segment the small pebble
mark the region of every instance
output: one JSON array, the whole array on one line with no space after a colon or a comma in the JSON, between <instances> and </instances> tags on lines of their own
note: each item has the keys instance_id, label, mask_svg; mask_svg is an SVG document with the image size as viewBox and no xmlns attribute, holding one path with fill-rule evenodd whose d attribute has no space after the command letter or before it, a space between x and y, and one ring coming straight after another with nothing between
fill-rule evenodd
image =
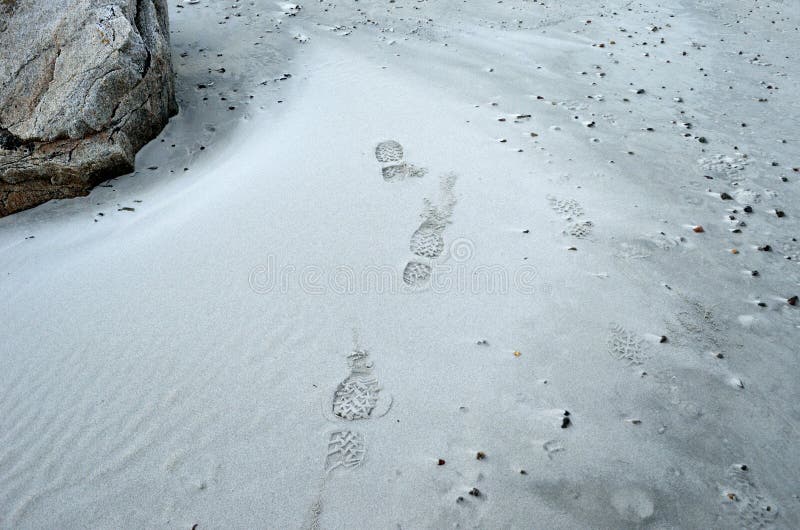
<instances>
[{"instance_id":1,"label":"small pebble","mask_svg":"<svg viewBox=\"0 0 800 530\"><path fill-rule=\"evenodd\" d=\"M445 465L446 461L443 459L438 459L438 465L440 466Z\"/></svg>"}]
</instances>

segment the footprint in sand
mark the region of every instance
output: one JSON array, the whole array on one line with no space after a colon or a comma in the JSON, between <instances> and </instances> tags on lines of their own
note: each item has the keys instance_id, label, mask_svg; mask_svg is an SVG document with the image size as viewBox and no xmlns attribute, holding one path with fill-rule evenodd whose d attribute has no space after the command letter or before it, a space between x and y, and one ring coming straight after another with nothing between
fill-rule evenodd
<instances>
[{"instance_id":1,"label":"footprint in sand","mask_svg":"<svg viewBox=\"0 0 800 530\"><path fill-rule=\"evenodd\" d=\"M612 323L610 326L610 330L607 342L607 348L610 355L615 359L625 361L632 365L642 364L648 357L647 350L642 339L620 325Z\"/></svg>"},{"instance_id":2,"label":"footprint in sand","mask_svg":"<svg viewBox=\"0 0 800 530\"><path fill-rule=\"evenodd\" d=\"M428 200L426 200L422 223L413 234L410 241L409 247L412 253L421 257L425 257L431 259L435 259L439 257L443 251L445 246L443 233L446 226L447 220L442 217L441 213L437 207L433 207Z\"/></svg>"},{"instance_id":3,"label":"footprint in sand","mask_svg":"<svg viewBox=\"0 0 800 530\"><path fill-rule=\"evenodd\" d=\"M432 272L432 266L430 262L441 257L445 249L444 232L451 219L456 202L454 188L457 178L456 174L445 174L440 179L440 205L435 205L428 199L424 199L424 208L421 216L422 222L412 235L409 244L410 251L417 256L426 260L413 259L408 262L403 272L403 279L406 284L412 287L421 287L430 279Z\"/></svg>"},{"instance_id":4,"label":"footprint in sand","mask_svg":"<svg viewBox=\"0 0 800 530\"><path fill-rule=\"evenodd\" d=\"M591 233L593 228L593 223L588 220L579 220L584 214L584 210L580 203L574 199L568 198L564 200L548 194L547 198L551 208L570 224L562 231L569 236L581 239L588 237Z\"/></svg>"},{"instance_id":5,"label":"footprint in sand","mask_svg":"<svg viewBox=\"0 0 800 530\"><path fill-rule=\"evenodd\" d=\"M332 401L323 408L324 415L333 422L364 420L379 417L388 413L393 401L392 396L383 392L377 378L373 376L373 364L369 359L368 352L357 347L346 358L351 373L339 384L334 392ZM334 470L341 469L351 470L362 465L366 457L367 449L365 435L359 431L343 428L329 433L324 466L324 474L321 480L317 497L311 506L307 528L320 528L320 520L323 510L323 497L328 478Z\"/></svg>"},{"instance_id":6,"label":"footprint in sand","mask_svg":"<svg viewBox=\"0 0 800 530\"><path fill-rule=\"evenodd\" d=\"M698 163L700 167L705 173L709 173L711 176L729 183L742 182L745 178L745 171L750 162L749 156L739 153L734 153L730 155L721 154L699 159Z\"/></svg>"},{"instance_id":7,"label":"footprint in sand","mask_svg":"<svg viewBox=\"0 0 800 530\"><path fill-rule=\"evenodd\" d=\"M688 298L681 295L686 304L686 309L677 313L674 321L666 322L667 329L674 335L676 344L697 349L701 349L717 351L725 346L724 336L725 326L716 318L716 308Z\"/></svg>"},{"instance_id":8,"label":"footprint in sand","mask_svg":"<svg viewBox=\"0 0 800 530\"><path fill-rule=\"evenodd\" d=\"M723 490L723 510L727 516L738 519L738 526L744 528L764 528L772 524L778 517L778 506L763 494L752 477L752 472L747 464L735 464L729 468L726 478L726 484Z\"/></svg>"},{"instance_id":9,"label":"footprint in sand","mask_svg":"<svg viewBox=\"0 0 800 530\"><path fill-rule=\"evenodd\" d=\"M377 378L372 374L373 366L366 351L357 348L346 356L350 373L337 387L333 394L333 399L323 412L328 419L335 422L342 420L349 421L364 420L385 415L391 407L393 401L392 396L384 394ZM366 452L363 436L359 433L348 430L337 430L330 435L328 456L341 454L346 467L355 467L360 464ZM330 466L326 464L326 473L339 465ZM347 450L339 450L340 446ZM342 443L348 441L347 445Z\"/></svg>"},{"instance_id":10,"label":"footprint in sand","mask_svg":"<svg viewBox=\"0 0 800 530\"><path fill-rule=\"evenodd\" d=\"M383 164L382 173L384 180L388 181L403 180L410 177L422 177L427 173L426 169L415 166L404 161L404 151L402 145L398 142L394 140L387 140L379 143L375 149L375 156L377 161Z\"/></svg>"}]
</instances>

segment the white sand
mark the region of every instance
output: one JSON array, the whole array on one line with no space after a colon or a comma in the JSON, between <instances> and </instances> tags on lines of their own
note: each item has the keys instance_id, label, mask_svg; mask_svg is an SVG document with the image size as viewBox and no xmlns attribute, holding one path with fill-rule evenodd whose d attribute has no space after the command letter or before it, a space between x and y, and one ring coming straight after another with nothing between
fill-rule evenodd
<instances>
[{"instance_id":1,"label":"white sand","mask_svg":"<svg viewBox=\"0 0 800 530\"><path fill-rule=\"evenodd\" d=\"M447 528L707 528L800 527L798 424L798 309L786 301L800 292L798 215L798 30L800 10L795 2L607 2L385 2L305 3L298 12L279 2L170 3L182 114L137 159L137 171L76 200L58 201L0 220L0 528ZM452 213L440 207L445 251L434 262L436 286L409 290L402 272L416 258L409 247L428 199L443 208L449 197L439 186L445 174L455 175ZM336 388L348 378L348 352L365 349L373 366L354 381L377 393L377 401L350 421L333 415L334 399L353 404ZM374 149L385 139L401 143L404 160L427 174L385 182ZM436 244L437 238L424 230L413 240Z\"/></svg>"}]
</instances>

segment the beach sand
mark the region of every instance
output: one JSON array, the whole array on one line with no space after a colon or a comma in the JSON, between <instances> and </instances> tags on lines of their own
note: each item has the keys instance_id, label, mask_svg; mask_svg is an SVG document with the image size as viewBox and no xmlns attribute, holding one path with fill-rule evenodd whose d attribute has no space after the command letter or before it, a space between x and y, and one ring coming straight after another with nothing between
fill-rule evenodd
<instances>
[{"instance_id":1,"label":"beach sand","mask_svg":"<svg viewBox=\"0 0 800 530\"><path fill-rule=\"evenodd\" d=\"M414 1L288 4L265 1L177 1L169 3L180 115L138 155L136 172L107 182L86 197L49 203L0 220L0 528L708 528L800 527L799 434L800 243L797 46L800 9L794 2L472 2Z\"/></svg>"}]
</instances>

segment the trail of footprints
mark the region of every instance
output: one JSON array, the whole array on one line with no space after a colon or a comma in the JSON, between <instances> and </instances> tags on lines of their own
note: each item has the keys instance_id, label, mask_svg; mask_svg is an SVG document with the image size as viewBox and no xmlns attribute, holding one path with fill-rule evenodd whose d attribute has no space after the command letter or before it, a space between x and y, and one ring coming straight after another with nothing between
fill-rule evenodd
<instances>
[{"instance_id":1,"label":"trail of footprints","mask_svg":"<svg viewBox=\"0 0 800 530\"><path fill-rule=\"evenodd\" d=\"M438 205L428 199L424 199L424 207L420 216L422 221L410 238L409 249L417 258L409 260L404 268L402 276L405 284L412 287L421 287L430 280L433 270L432 261L441 257L445 250L444 232L450 221L456 201L454 191L454 187L457 177L453 174L447 174L440 177L440 196ZM410 177L423 177L428 171L424 168L418 167L404 161L404 149L397 140L384 140L375 146L375 159L382 164L382 175L385 181L403 180Z\"/></svg>"},{"instance_id":2,"label":"trail of footprints","mask_svg":"<svg viewBox=\"0 0 800 530\"><path fill-rule=\"evenodd\" d=\"M440 195L438 205L425 198L421 223L410 238L409 249L417 257L408 262L403 272L403 281L410 286L419 286L430 279L432 271L431 261L440 258L445 249L444 232L450 222L456 202L454 188L457 177L453 174L445 174L440 179ZM351 422L371 419L386 414L391 406L392 398L383 394L381 386L373 373L373 365L367 352L357 347L347 357L350 374L336 387L328 410L334 422L344 421ZM318 495L311 507L307 527L313 529L320 528L320 518L323 512L323 495L328 476L337 469L353 469L362 465L366 458L367 448L364 434L347 426L330 432L327 443L323 477ZM404 161L404 149L395 139L379 142L375 148L375 159L382 164L382 175L385 181L401 180L411 177L423 177L427 171Z\"/></svg>"},{"instance_id":3,"label":"trail of footprints","mask_svg":"<svg viewBox=\"0 0 800 530\"><path fill-rule=\"evenodd\" d=\"M584 210L578 201L571 199L561 199L548 194L547 198L551 208L563 218L568 223L563 232L568 235L582 240L591 234L593 227L592 221L580 219L584 214Z\"/></svg>"}]
</instances>

